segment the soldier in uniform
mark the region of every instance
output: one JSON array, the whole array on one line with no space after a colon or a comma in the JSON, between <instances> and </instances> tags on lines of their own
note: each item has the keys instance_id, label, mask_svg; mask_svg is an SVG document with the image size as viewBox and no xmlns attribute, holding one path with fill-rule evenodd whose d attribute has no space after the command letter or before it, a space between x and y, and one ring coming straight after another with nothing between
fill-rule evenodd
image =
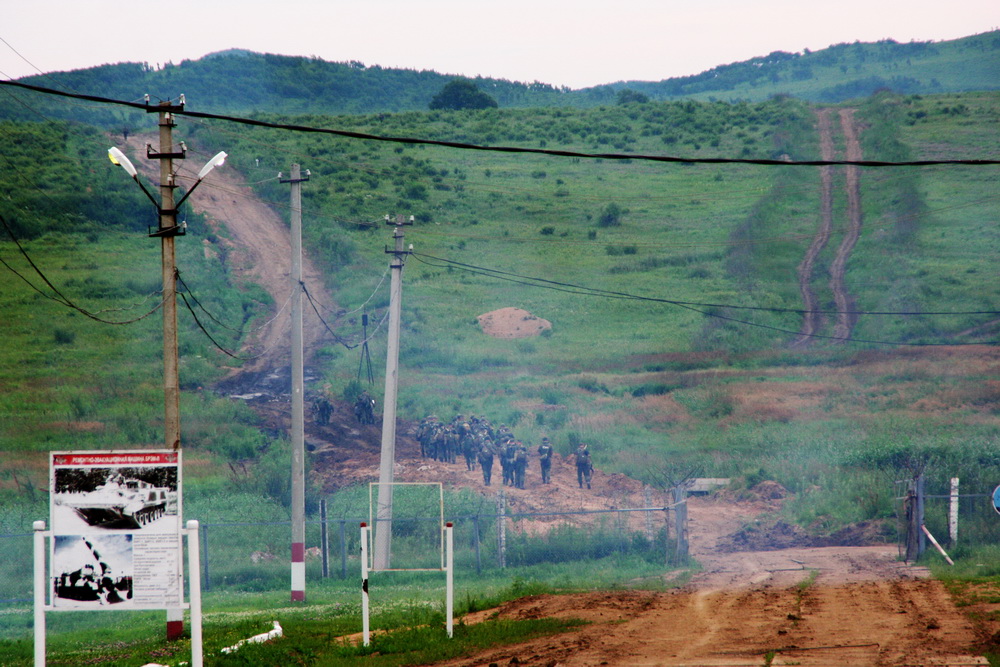
<instances>
[{"instance_id":1,"label":"soldier in uniform","mask_svg":"<svg viewBox=\"0 0 1000 667\"><path fill-rule=\"evenodd\" d=\"M431 415L421 420L416 430L415 435L420 444L421 452L421 457L425 458L429 456L433 458L432 447L433 439L437 424L437 419L435 415Z\"/></svg>"},{"instance_id":2,"label":"soldier in uniform","mask_svg":"<svg viewBox=\"0 0 1000 667\"><path fill-rule=\"evenodd\" d=\"M514 467L516 448L513 439L507 439L501 450L501 464L503 475L503 485L514 486Z\"/></svg>"},{"instance_id":3,"label":"soldier in uniform","mask_svg":"<svg viewBox=\"0 0 1000 667\"><path fill-rule=\"evenodd\" d=\"M374 412L375 404L375 399L371 397L367 390L363 390L356 400L354 409L357 421L364 424L374 424L375 420Z\"/></svg>"},{"instance_id":4,"label":"soldier in uniform","mask_svg":"<svg viewBox=\"0 0 1000 667\"><path fill-rule=\"evenodd\" d=\"M465 459L468 471L475 471L478 450L479 448L476 435L468 422L462 422L459 433L460 445L463 455Z\"/></svg>"},{"instance_id":5,"label":"soldier in uniform","mask_svg":"<svg viewBox=\"0 0 1000 667\"><path fill-rule=\"evenodd\" d=\"M587 444L581 443L577 449L575 454L579 488L583 488L585 482L587 488L591 489L591 482L593 466Z\"/></svg>"},{"instance_id":6,"label":"soldier in uniform","mask_svg":"<svg viewBox=\"0 0 1000 667\"><path fill-rule=\"evenodd\" d=\"M528 456L526 447L518 441L514 456L514 486L519 489L525 489L525 478Z\"/></svg>"},{"instance_id":7,"label":"soldier in uniform","mask_svg":"<svg viewBox=\"0 0 1000 667\"><path fill-rule=\"evenodd\" d=\"M551 480L551 467L553 450L548 437L543 437L542 441L537 450L540 462L542 481L543 484L549 484Z\"/></svg>"},{"instance_id":8,"label":"soldier in uniform","mask_svg":"<svg viewBox=\"0 0 1000 667\"><path fill-rule=\"evenodd\" d=\"M321 394L316 397L312 405L315 416L315 422L319 425L324 426L329 424L330 419L332 412L332 406L325 396Z\"/></svg>"},{"instance_id":9,"label":"soldier in uniform","mask_svg":"<svg viewBox=\"0 0 1000 667\"><path fill-rule=\"evenodd\" d=\"M482 472L485 486L490 486L491 484L492 471L494 460L494 454L492 449L485 442L480 449L478 455L478 459Z\"/></svg>"}]
</instances>

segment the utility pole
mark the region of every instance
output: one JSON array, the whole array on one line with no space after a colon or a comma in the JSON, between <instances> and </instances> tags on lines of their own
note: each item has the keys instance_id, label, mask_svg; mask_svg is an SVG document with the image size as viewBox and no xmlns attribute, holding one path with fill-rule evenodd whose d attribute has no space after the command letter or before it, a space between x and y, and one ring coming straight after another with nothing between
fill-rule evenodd
<instances>
[{"instance_id":1,"label":"utility pole","mask_svg":"<svg viewBox=\"0 0 1000 667\"><path fill-rule=\"evenodd\" d=\"M385 253L393 255L390 264L391 273L389 327L388 335L380 466L377 516L375 527L374 570L384 570L390 568L390 552L392 528L392 503L395 454L397 392L398 382L398 362L400 331L402 284L402 272L405 256L403 226L413 225L413 216L407 222L403 215L397 215L393 221L387 214L386 223L395 227L393 237L395 241L393 250L386 249Z\"/></svg>"},{"instance_id":2,"label":"utility pole","mask_svg":"<svg viewBox=\"0 0 1000 667\"><path fill-rule=\"evenodd\" d=\"M172 130L174 126L173 112L183 110L183 103L174 106L169 102L162 102L155 108L159 115L159 152L155 151L147 143L147 158L160 160L160 185L159 228L149 236L161 238L161 263L163 294L163 327L165 422L164 426L166 447L176 451L180 450L179 368L177 322L175 237L186 233L177 224L177 211L174 204L174 191L176 187L173 170L173 160L186 158L185 151L173 151Z\"/></svg>"},{"instance_id":3,"label":"utility pole","mask_svg":"<svg viewBox=\"0 0 1000 667\"><path fill-rule=\"evenodd\" d=\"M184 95L180 96L179 103L162 102L156 106L149 106L147 97L146 111L159 114L159 150L155 151L150 144L146 145L147 159L160 160L160 201L156 199L142 183L134 166L121 150L113 146L108 152L111 162L122 167L133 179L159 212L158 228L148 236L161 238L161 264L163 303L164 397L165 404L164 435L167 449L180 451L180 402L176 295L176 267L175 236L185 235L186 225L177 225L177 210L214 168L223 164L228 155L223 151L219 152L201 169L195 182L179 202L175 203L174 190L177 186L174 179L173 160L186 158L186 147L182 141L180 152L174 150L172 136L175 112L182 111L184 106ZM167 608L167 640L178 639L183 631L183 608ZM177 582L183 581L182 564L178 561Z\"/></svg>"},{"instance_id":4,"label":"utility pole","mask_svg":"<svg viewBox=\"0 0 1000 667\"><path fill-rule=\"evenodd\" d=\"M160 160L160 185L159 228L149 236L161 238L161 262L163 297L163 343L165 414L164 431L166 448L179 451L181 447L180 435L179 376L176 289L176 266L175 237L184 233L177 223L177 212L174 202L174 190L177 186L174 179L173 159L185 159L185 151L175 152L173 148L172 131L175 126L173 112L183 110L183 103L173 106L169 101L160 103L156 108L159 118L159 151L155 153L147 143L147 158ZM166 635L168 640L178 640L183 633L183 608L166 609Z\"/></svg>"},{"instance_id":5,"label":"utility pole","mask_svg":"<svg viewBox=\"0 0 1000 667\"><path fill-rule=\"evenodd\" d=\"M300 164L291 164L291 179L281 179L279 173L279 182L291 184L291 314L292 326L291 349L291 422L292 462L291 468L292 514L291 567L291 601L296 602L305 602L305 534L304 421L304 368L302 314L301 183L309 178L308 169L304 177L300 173Z\"/></svg>"}]
</instances>

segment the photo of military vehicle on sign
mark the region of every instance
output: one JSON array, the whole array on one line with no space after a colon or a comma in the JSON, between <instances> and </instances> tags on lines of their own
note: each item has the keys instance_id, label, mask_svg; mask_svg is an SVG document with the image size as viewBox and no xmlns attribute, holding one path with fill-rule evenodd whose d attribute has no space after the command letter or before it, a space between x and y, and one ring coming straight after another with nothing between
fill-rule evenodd
<instances>
[{"instance_id":1,"label":"photo of military vehicle on sign","mask_svg":"<svg viewBox=\"0 0 1000 667\"><path fill-rule=\"evenodd\" d=\"M176 530L178 509L177 494L177 467L151 466L133 467L57 468L54 476L53 521L65 528L73 527L114 530L136 530L153 529L157 532Z\"/></svg>"}]
</instances>

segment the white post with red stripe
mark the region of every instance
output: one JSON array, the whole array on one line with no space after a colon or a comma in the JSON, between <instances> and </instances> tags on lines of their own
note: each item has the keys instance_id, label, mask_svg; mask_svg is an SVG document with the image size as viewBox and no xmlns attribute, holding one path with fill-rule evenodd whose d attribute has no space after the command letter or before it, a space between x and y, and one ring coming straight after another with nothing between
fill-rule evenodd
<instances>
[{"instance_id":1,"label":"white post with red stripe","mask_svg":"<svg viewBox=\"0 0 1000 667\"><path fill-rule=\"evenodd\" d=\"M362 579L362 607L363 629L363 642L364 646L370 646L370 627L369 604L369 580L368 557L369 529L365 522L361 522L361 557Z\"/></svg>"},{"instance_id":2,"label":"white post with red stripe","mask_svg":"<svg viewBox=\"0 0 1000 667\"><path fill-rule=\"evenodd\" d=\"M445 541L446 597L446 626L448 637L453 639L454 593L454 584L453 529L453 522L447 522L445 526Z\"/></svg>"}]
</instances>

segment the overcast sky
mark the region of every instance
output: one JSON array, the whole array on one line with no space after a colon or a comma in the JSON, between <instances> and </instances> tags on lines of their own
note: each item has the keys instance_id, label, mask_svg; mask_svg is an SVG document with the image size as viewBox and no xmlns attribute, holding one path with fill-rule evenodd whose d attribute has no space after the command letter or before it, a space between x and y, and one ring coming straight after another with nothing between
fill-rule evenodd
<instances>
[{"instance_id":1,"label":"overcast sky","mask_svg":"<svg viewBox=\"0 0 1000 667\"><path fill-rule=\"evenodd\" d=\"M578 88L623 80L657 80L690 74L775 51L819 50L835 43L884 39L938 41L989 31L1000 25L1000 0L502 0L295 0L288 2L253 0L132 0L34 0L5 3L0 32L0 76L7 78L121 62L176 63L233 47L286 55L316 56L331 61L357 60L372 65L434 70L446 74L479 75Z\"/></svg>"}]
</instances>

